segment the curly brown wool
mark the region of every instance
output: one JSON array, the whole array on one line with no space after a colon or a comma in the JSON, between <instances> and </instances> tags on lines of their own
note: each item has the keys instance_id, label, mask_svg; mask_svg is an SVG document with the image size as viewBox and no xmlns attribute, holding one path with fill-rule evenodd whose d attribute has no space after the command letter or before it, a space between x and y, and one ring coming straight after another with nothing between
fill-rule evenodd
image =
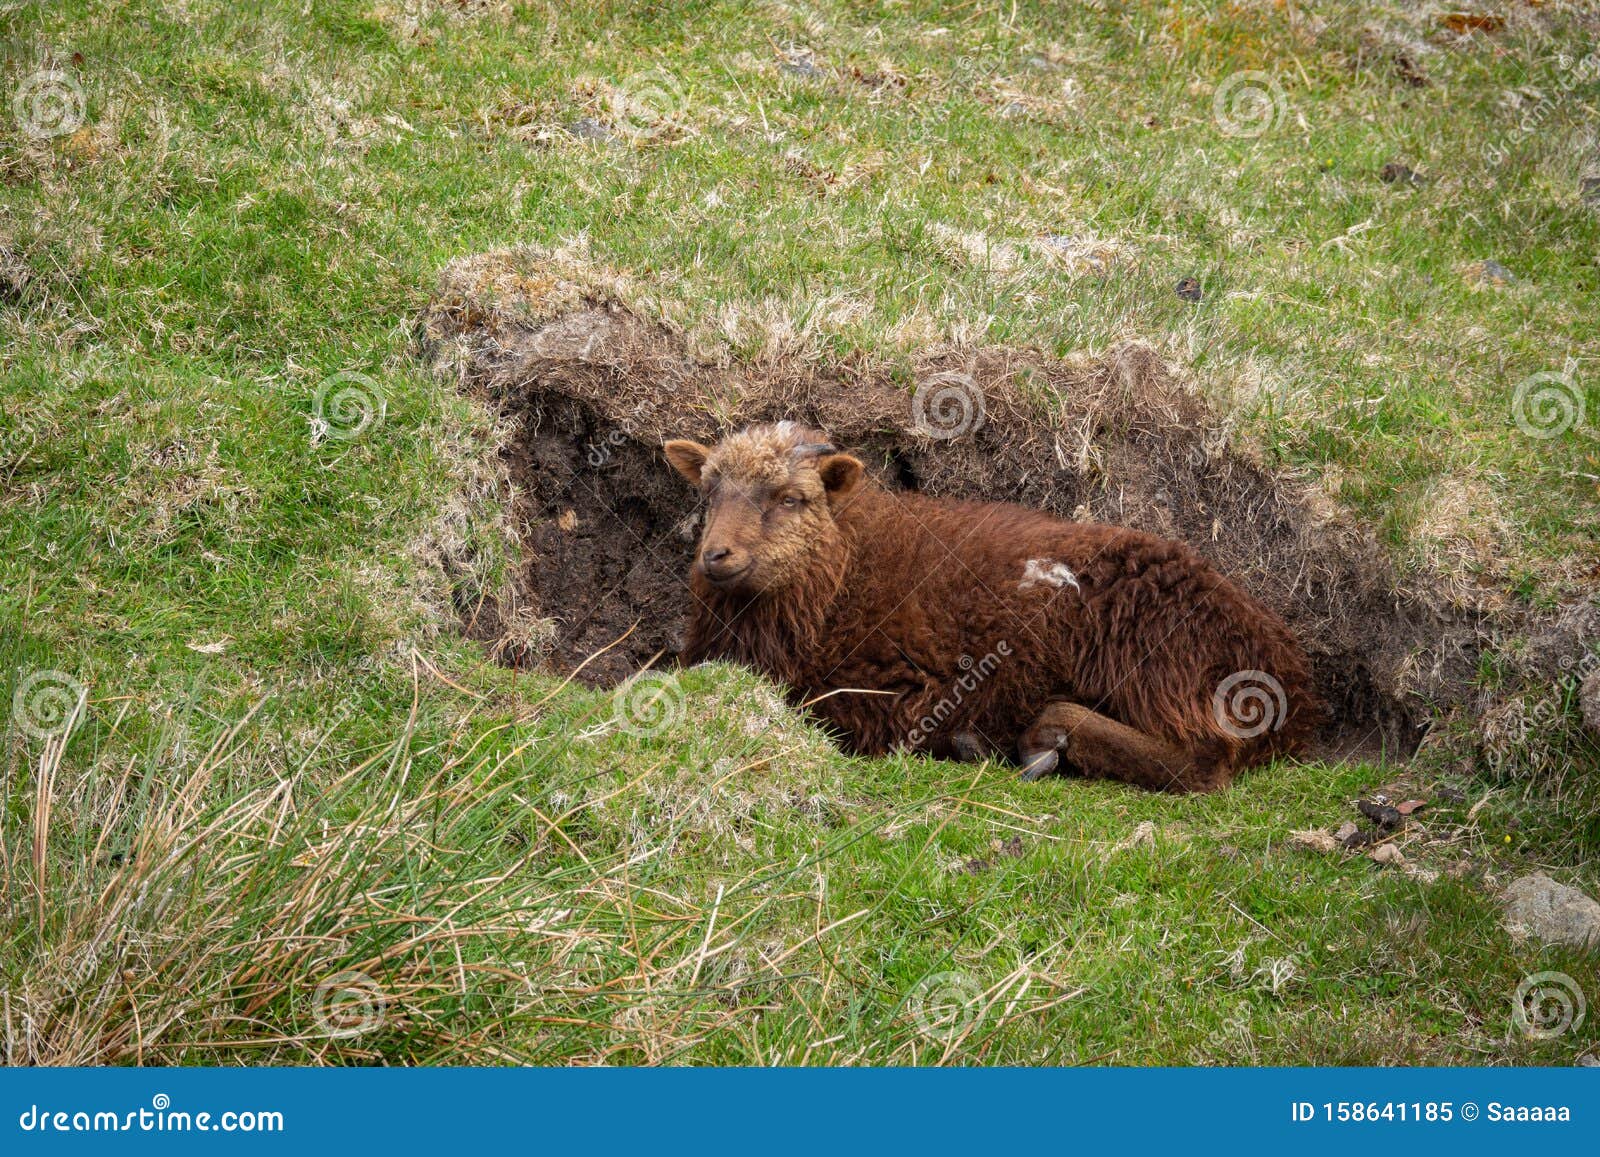
<instances>
[{"instance_id":1,"label":"curly brown wool","mask_svg":"<svg viewBox=\"0 0 1600 1157\"><path fill-rule=\"evenodd\" d=\"M1010 504L959 501L891 492L868 477L859 459L838 451L821 431L787 422L749 427L711 448L687 440L666 443L667 460L707 498L706 520L690 583L693 599L683 662L719 659L744 664L786 685L791 699L828 723L848 749L865 755L910 748L940 757L970 759L1014 751L1029 779L1053 770L1123 781L1153 790L1210 791L1227 785L1239 771L1300 747L1321 719L1304 653L1284 622L1181 543L1109 525L1076 523Z\"/></svg>"}]
</instances>

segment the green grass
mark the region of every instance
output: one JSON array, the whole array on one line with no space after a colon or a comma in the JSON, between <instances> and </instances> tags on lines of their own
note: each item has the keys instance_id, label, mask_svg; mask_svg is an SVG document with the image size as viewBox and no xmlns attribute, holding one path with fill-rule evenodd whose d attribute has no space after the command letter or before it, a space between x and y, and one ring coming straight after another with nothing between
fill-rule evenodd
<instances>
[{"instance_id":1,"label":"green grass","mask_svg":"<svg viewBox=\"0 0 1600 1157\"><path fill-rule=\"evenodd\" d=\"M1065 355L1138 335L1181 364L1271 464L1304 476L1381 534L1404 565L1446 574L1463 597L1543 608L1593 598L1600 569L1599 215L1579 197L1579 177L1600 170L1590 113L1600 88L1579 12L1520 8L1505 31L1454 43L1405 8L1106 5L775 4L519 6L492 3L110 4L69 0L0 14L0 697L54 671L87 693L65 737L6 718L0 960L7 1060L1099 1063L1565 1062L1595 1045L1595 1024L1542 1043L1512 1028L1511 995L1529 972L1564 970L1600 999L1595 957L1512 942L1499 928L1493 885L1534 864L1595 888L1592 745L1571 744L1557 782L1513 768L1432 766L1470 789L1465 806L1435 809L1408 854L1439 880L1291 847L1289 832L1351 819L1350 799L1393 774L1375 766L1282 765L1212 799L1165 799L1077 781L1021 786L1005 768L843 758L746 674L721 669L685 673L668 727L639 738L616 727L611 697L500 669L459 637L436 543L467 534L494 571L493 417L417 366L411 326L449 259L514 244L573 244L706 351L744 358L862 354L893 365L940 339L1032 343ZM64 71L87 99L81 129L35 140L10 112L12 93L43 69ZM346 371L378 382L384 414L352 440L317 436L318 390ZM564 131L659 69L673 78L644 132L585 142ZM1270 73L1281 110L1257 137L1220 132L1212 94L1242 69ZM353 970L382 997L377 1028L339 1036L317 1021L318 985ZM1513 420L1517 385L1536 373L1564 373L1560 396L1587 415L1547 439ZM1044 252L1048 234L1105 242L1104 270L1077 271ZM1507 286L1474 286L1463 270L1492 257L1518 276ZM825 74L807 79L779 67L791 43L812 48ZM1408 37L1415 56L1432 83L1408 86L1391 57ZM1379 179L1391 159L1423 174L1416 186ZM1198 305L1172 291L1185 275L1203 282ZM1575 706L1558 695L1554 725L1570 733Z\"/></svg>"}]
</instances>

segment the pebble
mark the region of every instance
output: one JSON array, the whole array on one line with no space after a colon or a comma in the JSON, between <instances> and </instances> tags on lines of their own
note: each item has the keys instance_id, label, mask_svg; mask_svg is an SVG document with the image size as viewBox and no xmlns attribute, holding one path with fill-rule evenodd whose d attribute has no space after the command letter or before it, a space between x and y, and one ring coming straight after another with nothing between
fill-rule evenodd
<instances>
[{"instance_id":1,"label":"pebble","mask_svg":"<svg viewBox=\"0 0 1600 1157\"><path fill-rule=\"evenodd\" d=\"M608 138L611 134L611 130L601 122L591 117L581 117L565 127L572 136L582 139L591 140L600 140Z\"/></svg>"},{"instance_id":2,"label":"pebble","mask_svg":"<svg viewBox=\"0 0 1600 1157\"><path fill-rule=\"evenodd\" d=\"M825 76L825 70L818 65L809 51L791 51L783 54L780 66L785 73L810 79Z\"/></svg>"}]
</instances>

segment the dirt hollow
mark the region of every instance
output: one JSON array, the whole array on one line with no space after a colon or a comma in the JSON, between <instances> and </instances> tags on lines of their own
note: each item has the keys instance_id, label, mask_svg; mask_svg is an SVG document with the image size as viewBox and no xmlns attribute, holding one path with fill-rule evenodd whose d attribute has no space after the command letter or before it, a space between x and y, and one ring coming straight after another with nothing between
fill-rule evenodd
<instances>
[{"instance_id":1,"label":"dirt hollow","mask_svg":"<svg viewBox=\"0 0 1600 1157\"><path fill-rule=\"evenodd\" d=\"M606 686L676 651L686 604L685 579L698 529L697 495L666 466L659 447L670 436L710 440L748 422L789 418L813 423L859 454L886 485L932 494L1019 502L1067 517L1115 523L1185 540L1286 618L1308 650L1332 716L1322 740L1326 753L1406 756L1414 751L1435 711L1456 704L1466 692L1486 633L1480 619L1409 583L1404 591L1375 541L1315 496L1236 451L1215 416L1145 346L1123 346L1101 360L1069 364L1027 351L993 348L930 355L898 379L853 361L729 366L697 363L678 336L612 303L589 299L546 319L521 318L443 291L423 323L423 344L437 366L498 408L516 431L505 452L526 558L512 589L467 614L471 634L493 641L508 662L572 671L584 682ZM546 622L535 638L508 645L504 625L533 611Z\"/></svg>"}]
</instances>

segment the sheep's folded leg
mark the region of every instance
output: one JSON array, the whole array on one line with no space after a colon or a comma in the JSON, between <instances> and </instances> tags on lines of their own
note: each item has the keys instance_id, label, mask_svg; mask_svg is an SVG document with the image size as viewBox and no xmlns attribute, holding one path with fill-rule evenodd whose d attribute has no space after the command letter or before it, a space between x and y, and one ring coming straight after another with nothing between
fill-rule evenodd
<instances>
[{"instance_id":1,"label":"sheep's folded leg","mask_svg":"<svg viewBox=\"0 0 1600 1157\"><path fill-rule=\"evenodd\" d=\"M1034 780L1054 769L1061 760L1087 777L1117 780L1153 790L1181 792L1210 789L1224 785L1229 777L1211 760L1197 758L1196 753L1103 716L1079 704L1059 700L1048 704L1017 744L1024 767L1022 779Z\"/></svg>"},{"instance_id":2,"label":"sheep's folded leg","mask_svg":"<svg viewBox=\"0 0 1600 1157\"><path fill-rule=\"evenodd\" d=\"M975 732L963 731L950 736L950 758L960 762L981 762L988 757L988 750Z\"/></svg>"}]
</instances>

